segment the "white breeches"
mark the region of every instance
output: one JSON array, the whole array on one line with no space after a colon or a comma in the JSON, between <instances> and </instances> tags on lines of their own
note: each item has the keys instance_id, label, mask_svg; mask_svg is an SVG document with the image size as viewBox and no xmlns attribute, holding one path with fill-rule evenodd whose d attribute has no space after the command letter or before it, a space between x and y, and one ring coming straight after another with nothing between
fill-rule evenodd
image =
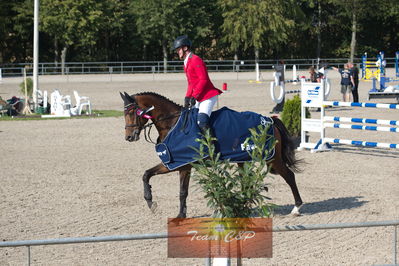
<instances>
[{"instance_id":1,"label":"white breeches","mask_svg":"<svg viewBox=\"0 0 399 266\"><path fill-rule=\"evenodd\" d=\"M197 100L195 107L199 109L198 113L204 113L208 115L210 117L211 114L214 106L216 103L218 99L218 95L215 96L209 99L205 100L201 102L198 102Z\"/></svg>"}]
</instances>

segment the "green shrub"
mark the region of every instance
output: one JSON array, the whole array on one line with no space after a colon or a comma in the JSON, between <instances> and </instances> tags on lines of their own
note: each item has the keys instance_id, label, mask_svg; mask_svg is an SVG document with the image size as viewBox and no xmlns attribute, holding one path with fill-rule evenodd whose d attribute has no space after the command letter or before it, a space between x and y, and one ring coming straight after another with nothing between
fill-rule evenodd
<instances>
[{"instance_id":1,"label":"green shrub","mask_svg":"<svg viewBox=\"0 0 399 266\"><path fill-rule=\"evenodd\" d=\"M285 102L283 110L281 115L281 119L284 124L287 128L291 135L292 136L300 136L301 130L301 99L299 95L295 95L293 99L290 99ZM307 107L306 109L306 118L310 118L310 113Z\"/></svg>"},{"instance_id":2,"label":"green shrub","mask_svg":"<svg viewBox=\"0 0 399 266\"><path fill-rule=\"evenodd\" d=\"M251 137L247 139L244 145L249 145L248 142L253 143L253 149L249 153L253 161L243 163L243 167L239 167L235 164L230 163L229 160L219 160L221 154L215 152L215 147L213 143L217 140L209 135L209 130L205 133L204 138L197 139L200 144L200 148L196 150L198 154L198 158L202 158L206 155L210 156L205 159L200 159L191 165L195 170L193 177L197 182L204 193L205 197L208 201L207 206L214 210L214 217L219 218L243 218L258 215L262 217L270 217L272 209L276 206L267 201L270 199L264 195L265 191L264 182L269 170L264 159L273 148L275 143L273 136L267 134L267 128L261 125L256 129L250 129L251 133ZM272 145L270 145L270 151L264 147L268 140L272 141Z\"/></svg>"},{"instance_id":3,"label":"green shrub","mask_svg":"<svg viewBox=\"0 0 399 266\"><path fill-rule=\"evenodd\" d=\"M27 78L26 80L27 86L27 93L28 97L32 97L33 91L33 80L31 78ZM20 89L20 93L22 93L25 97L25 82L21 82L19 85Z\"/></svg>"}]
</instances>

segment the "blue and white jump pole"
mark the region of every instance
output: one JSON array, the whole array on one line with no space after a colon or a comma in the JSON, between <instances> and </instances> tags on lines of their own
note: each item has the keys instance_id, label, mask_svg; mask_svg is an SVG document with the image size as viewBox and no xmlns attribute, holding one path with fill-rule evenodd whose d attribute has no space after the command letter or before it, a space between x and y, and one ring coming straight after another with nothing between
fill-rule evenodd
<instances>
[{"instance_id":1,"label":"blue and white jump pole","mask_svg":"<svg viewBox=\"0 0 399 266\"><path fill-rule=\"evenodd\" d=\"M357 130L381 131L386 132L399 133L399 121L395 120L372 119L364 118L337 117L325 116L325 106L344 106L368 108L378 108L399 110L399 104L362 103L339 102L331 101L325 101L324 93L325 83L324 81L321 83L302 83L301 104L301 143L299 149L309 149L313 152L331 150L332 148L331 143L336 143L363 146L399 149L399 144L354 140L331 138L325 136L325 128L343 128ZM306 107L316 107L321 109L320 115L321 113L320 119L309 119L305 117ZM320 140L316 143L308 142L305 137L307 132L315 132L320 134ZM336 123L337 122L344 122L370 124L384 125L388 125L389 127L362 125L356 125ZM334 123L327 123L329 122L336 122Z\"/></svg>"}]
</instances>

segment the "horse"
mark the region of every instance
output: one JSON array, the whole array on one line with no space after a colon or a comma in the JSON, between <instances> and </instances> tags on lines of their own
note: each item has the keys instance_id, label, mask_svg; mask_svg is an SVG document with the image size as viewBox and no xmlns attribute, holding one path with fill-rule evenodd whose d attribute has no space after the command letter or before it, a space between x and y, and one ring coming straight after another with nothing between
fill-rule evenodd
<instances>
[{"instance_id":1,"label":"horse","mask_svg":"<svg viewBox=\"0 0 399 266\"><path fill-rule=\"evenodd\" d=\"M125 132L125 140L129 142L134 142L140 140L140 133L144 130L145 139L152 142L150 135L151 126L155 126L158 132L157 144L162 142L173 127L177 123L184 106L177 104L165 97L156 93L150 92L144 92L132 95L125 92L120 94L124 104ZM303 203L296 184L294 172L299 172L298 165L300 161L295 158L295 145L282 121L276 117L272 117L275 134L276 143L274 156L266 163L271 164L271 172L279 174L286 182L290 187L294 197L295 205L291 212L294 215L300 215L300 208ZM177 218L185 218L187 211L186 201L188 193L192 165L188 164L171 171L161 163L160 163L145 171L142 178L144 187L144 197L149 208L153 211L157 208L156 202L152 201L152 188L150 184L150 179L155 175L165 174L174 171L178 171L180 178L180 208Z\"/></svg>"}]
</instances>

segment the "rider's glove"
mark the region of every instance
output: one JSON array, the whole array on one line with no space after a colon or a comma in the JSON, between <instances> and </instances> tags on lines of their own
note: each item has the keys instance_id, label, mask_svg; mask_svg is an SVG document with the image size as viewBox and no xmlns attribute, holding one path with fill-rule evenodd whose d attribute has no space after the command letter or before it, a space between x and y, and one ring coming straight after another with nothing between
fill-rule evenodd
<instances>
[{"instance_id":1,"label":"rider's glove","mask_svg":"<svg viewBox=\"0 0 399 266\"><path fill-rule=\"evenodd\" d=\"M185 97L184 102L184 107L186 108L190 108L194 107L196 103L196 99L193 97Z\"/></svg>"}]
</instances>

